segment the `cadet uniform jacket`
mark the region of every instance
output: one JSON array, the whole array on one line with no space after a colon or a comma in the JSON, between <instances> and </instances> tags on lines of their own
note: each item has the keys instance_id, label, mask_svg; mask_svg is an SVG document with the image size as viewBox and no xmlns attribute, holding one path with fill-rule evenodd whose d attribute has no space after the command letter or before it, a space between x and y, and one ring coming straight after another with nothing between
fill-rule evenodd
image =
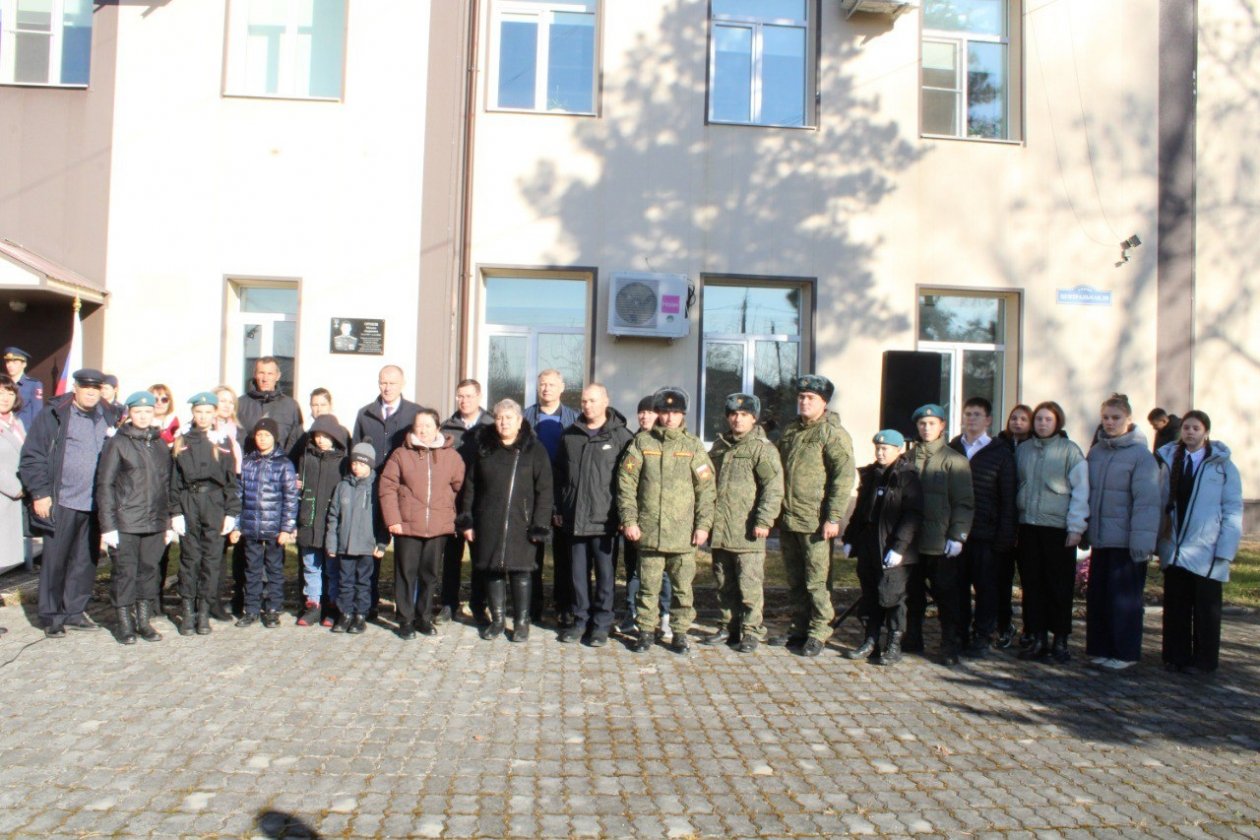
<instances>
[{"instance_id":1,"label":"cadet uniform jacket","mask_svg":"<svg viewBox=\"0 0 1260 840\"><path fill-rule=\"evenodd\" d=\"M736 553L765 551L765 538L756 538L753 532L756 527L771 528L782 509L783 491L783 471L778 451L766 437L764 432L758 425L739 439L729 433L719 436L709 454L717 474L715 515L711 538L711 547Z\"/></svg>"},{"instance_id":2,"label":"cadet uniform jacket","mask_svg":"<svg viewBox=\"0 0 1260 840\"><path fill-rule=\"evenodd\" d=\"M921 555L941 555L945 553L945 543L949 539L962 543L970 536L974 513L974 495L970 466L966 456L949 447L942 437L930 443L918 442L913 449L913 463L919 472L924 499L924 521L919 537L918 548Z\"/></svg>"},{"instance_id":3,"label":"cadet uniform jacket","mask_svg":"<svg viewBox=\"0 0 1260 840\"><path fill-rule=\"evenodd\" d=\"M193 516L194 506L189 499L192 495L205 493L211 495L223 509L222 515L237 517L240 512L240 500L233 453L229 442L214 443L204 431L194 428L183 435L179 453L173 457L173 466L171 474L171 494L185 516Z\"/></svg>"},{"instance_id":4,"label":"cadet uniform jacket","mask_svg":"<svg viewBox=\"0 0 1260 840\"><path fill-rule=\"evenodd\" d=\"M781 528L798 533L816 533L826 522L839 523L845 517L855 478L852 442L837 413L828 411L821 419L807 424L799 417L788 426L778 444L784 472L784 498Z\"/></svg>"},{"instance_id":5,"label":"cadet uniform jacket","mask_svg":"<svg viewBox=\"0 0 1260 840\"><path fill-rule=\"evenodd\" d=\"M863 552L864 539L874 535L878 548L878 555L868 559L879 562L889 550L902 554L902 565L914 565L918 561L917 538L923 519L923 497L918 473L906 457L902 456L886 468L874 463L859 469L860 482L857 501L851 519L842 536L843 543L852 546L855 552Z\"/></svg>"},{"instance_id":6,"label":"cadet uniform jacket","mask_svg":"<svg viewBox=\"0 0 1260 840\"><path fill-rule=\"evenodd\" d=\"M154 427L140 429L126 423L116 434L106 440L99 462L96 483L96 497L101 533L116 531L133 534L150 534L167 531L172 514L178 511L171 498L171 475L172 461L170 450L160 436L160 430Z\"/></svg>"},{"instance_id":7,"label":"cadet uniform jacket","mask_svg":"<svg viewBox=\"0 0 1260 840\"><path fill-rule=\"evenodd\" d=\"M713 466L701 440L684 429L660 428L639 432L627 447L619 471L618 504L621 521L624 526L637 525L643 534L638 544L640 550L674 554L693 551L692 540L694 530L710 531L713 523L716 492Z\"/></svg>"}]
</instances>

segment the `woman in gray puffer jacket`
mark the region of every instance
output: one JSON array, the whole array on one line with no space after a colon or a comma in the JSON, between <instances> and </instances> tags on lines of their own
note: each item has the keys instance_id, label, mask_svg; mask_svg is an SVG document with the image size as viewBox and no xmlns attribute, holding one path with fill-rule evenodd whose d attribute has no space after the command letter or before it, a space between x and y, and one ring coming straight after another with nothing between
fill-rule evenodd
<instances>
[{"instance_id":1,"label":"woman in gray puffer jacket","mask_svg":"<svg viewBox=\"0 0 1260 840\"><path fill-rule=\"evenodd\" d=\"M1101 431L1088 456L1090 497L1088 540L1092 550L1087 599L1086 651L1093 664L1115 671L1129 667L1140 659L1142 635L1143 598L1148 562L1155 550L1160 518L1160 489L1158 465L1143 434L1131 423L1132 411L1127 397L1115 393L1101 405Z\"/></svg>"}]
</instances>

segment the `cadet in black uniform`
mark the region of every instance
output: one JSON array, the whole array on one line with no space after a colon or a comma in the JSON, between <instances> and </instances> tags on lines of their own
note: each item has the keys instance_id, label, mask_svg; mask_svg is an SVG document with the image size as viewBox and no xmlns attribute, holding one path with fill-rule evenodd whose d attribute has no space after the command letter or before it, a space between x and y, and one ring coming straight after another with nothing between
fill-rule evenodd
<instances>
[{"instance_id":1,"label":"cadet in black uniform","mask_svg":"<svg viewBox=\"0 0 1260 840\"><path fill-rule=\"evenodd\" d=\"M174 467L171 477L171 498L179 512L172 525L181 537L179 588L183 609L179 632L183 635L210 634L209 612L219 592L219 578L225 535L234 530L240 510L240 500L231 441L214 429L218 400L215 394L203 391L189 399L192 410L192 429L176 439L174 447Z\"/></svg>"}]
</instances>

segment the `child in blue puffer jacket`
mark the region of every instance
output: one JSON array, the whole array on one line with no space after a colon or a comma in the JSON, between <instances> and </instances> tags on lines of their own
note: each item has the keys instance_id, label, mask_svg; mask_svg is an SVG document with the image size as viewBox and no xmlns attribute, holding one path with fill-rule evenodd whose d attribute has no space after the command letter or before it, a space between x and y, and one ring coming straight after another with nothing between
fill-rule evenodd
<instances>
[{"instance_id":1,"label":"child in blue puffer jacket","mask_svg":"<svg viewBox=\"0 0 1260 840\"><path fill-rule=\"evenodd\" d=\"M252 435L256 448L245 457L239 487L241 510L236 529L231 536L232 543L245 539L246 580L243 617L235 623L237 627L248 627L261 619L264 627L273 628L279 625L279 612L283 603L284 574L283 569L285 546L295 541L299 495L296 472L291 461L278 447L279 429L275 420L265 416L256 423ZM266 609L262 611L264 575L267 583Z\"/></svg>"}]
</instances>

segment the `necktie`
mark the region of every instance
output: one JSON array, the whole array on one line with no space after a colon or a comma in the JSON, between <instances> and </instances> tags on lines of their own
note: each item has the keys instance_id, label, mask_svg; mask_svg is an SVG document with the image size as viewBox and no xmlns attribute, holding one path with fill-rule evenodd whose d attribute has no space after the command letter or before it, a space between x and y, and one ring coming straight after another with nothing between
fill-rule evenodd
<instances>
[{"instance_id":1,"label":"necktie","mask_svg":"<svg viewBox=\"0 0 1260 840\"><path fill-rule=\"evenodd\" d=\"M1186 454L1184 461L1183 471L1183 475L1186 480L1189 480L1193 478L1194 470L1194 460L1190 454Z\"/></svg>"},{"instance_id":2,"label":"necktie","mask_svg":"<svg viewBox=\"0 0 1260 840\"><path fill-rule=\"evenodd\" d=\"M387 404L383 408L383 419L387 421L390 417L393 411L393 407Z\"/></svg>"}]
</instances>

